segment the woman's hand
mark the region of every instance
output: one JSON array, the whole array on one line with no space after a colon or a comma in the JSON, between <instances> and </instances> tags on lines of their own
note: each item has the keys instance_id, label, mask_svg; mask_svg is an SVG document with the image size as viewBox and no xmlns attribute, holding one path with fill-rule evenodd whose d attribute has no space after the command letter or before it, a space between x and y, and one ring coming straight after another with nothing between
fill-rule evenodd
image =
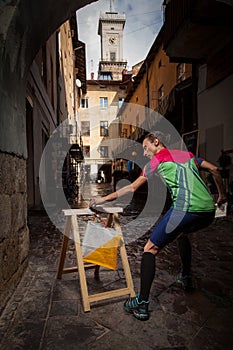
<instances>
[{"instance_id":1,"label":"woman's hand","mask_svg":"<svg viewBox=\"0 0 233 350\"><path fill-rule=\"evenodd\" d=\"M103 197L95 197L91 199L89 205L90 207L94 207L99 204L104 202L104 201Z\"/></svg>"}]
</instances>

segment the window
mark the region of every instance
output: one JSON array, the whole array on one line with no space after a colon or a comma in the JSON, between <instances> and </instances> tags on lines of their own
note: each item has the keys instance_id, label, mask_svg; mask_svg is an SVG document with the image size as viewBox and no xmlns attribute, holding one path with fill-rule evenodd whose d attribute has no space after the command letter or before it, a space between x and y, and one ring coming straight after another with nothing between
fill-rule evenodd
<instances>
[{"instance_id":1,"label":"window","mask_svg":"<svg viewBox=\"0 0 233 350\"><path fill-rule=\"evenodd\" d=\"M123 128L123 130L121 134L122 139L123 138L127 138L128 136L128 132L127 128Z\"/></svg>"},{"instance_id":2,"label":"window","mask_svg":"<svg viewBox=\"0 0 233 350\"><path fill-rule=\"evenodd\" d=\"M81 121L81 135L84 136L90 136L90 121Z\"/></svg>"},{"instance_id":3,"label":"window","mask_svg":"<svg viewBox=\"0 0 233 350\"><path fill-rule=\"evenodd\" d=\"M130 124L130 129L129 134L131 135L133 131L132 124Z\"/></svg>"},{"instance_id":4,"label":"window","mask_svg":"<svg viewBox=\"0 0 233 350\"><path fill-rule=\"evenodd\" d=\"M88 108L88 99L86 98L81 98L80 101L80 108Z\"/></svg>"},{"instance_id":5,"label":"window","mask_svg":"<svg viewBox=\"0 0 233 350\"><path fill-rule=\"evenodd\" d=\"M108 136L108 121L100 121L100 136Z\"/></svg>"},{"instance_id":6,"label":"window","mask_svg":"<svg viewBox=\"0 0 233 350\"><path fill-rule=\"evenodd\" d=\"M83 147L83 151L84 157L88 157L89 159L90 155L90 145L84 145Z\"/></svg>"},{"instance_id":7,"label":"window","mask_svg":"<svg viewBox=\"0 0 233 350\"><path fill-rule=\"evenodd\" d=\"M100 156L103 158L107 158L108 156L108 146L100 146Z\"/></svg>"},{"instance_id":8,"label":"window","mask_svg":"<svg viewBox=\"0 0 233 350\"><path fill-rule=\"evenodd\" d=\"M152 100L157 100L157 91L156 90L152 90L151 92L151 96Z\"/></svg>"},{"instance_id":9,"label":"window","mask_svg":"<svg viewBox=\"0 0 233 350\"><path fill-rule=\"evenodd\" d=\"M163 94L164 94L163 91L163 85L159 88L158 93L158 104L160 104L162 100Z\"/></svg>"},{"instance_id":10,"label":"window","mask_svg":"<svg viewBox=\"0 0 233 350\"><path fill-rule=\"evenodd\" d=\"M120 109L124 101L124 98L119 98L118 101L118 106Z\"/></svg>"},{"instance_id":11,"label":"window","mask_svg":"<svg viewBox=\"0 0 233 350\"><path fill-rule=\"evenodd\" d=\"M110 61L116 61L116 53L114 52L110 52Z\"/></svg>"},{"instance_id":12,"label":"window","mask_svg":"<svg viewBox=\"0 0 233 350\"><path fill-rule=\"evenodd\" d=\"M110 72L101 72L99 78L99 80L112 80L112 73ZM100 87L102 87L101 85Z\"/></svg>"},{"instance_id":13,"label":"window","mask_svg":"<svg viewBox=\"0 0 233 350\"><path fill-rule=\"evenodd\" d=\"M106 97L100 97L100 108L107 108L108 106L108 98Z\"/></svg>"},{"instance_id":14,"label":"window","mask_svg":"<svg viewBox=\"0 0 233 350\"><path fill-rule=\"evenodd\" d=\"M166 67L166 66L162 60L160 59L158 63L158 68L165 67Z\"/></svg>"},{"instance_id":15,"label":"window","mask_svg":"<svg viewBox=\"0 0 233 350\"><path fill-rule=\"evenodd\" d=\"M185 63L181 63L177 65L177 81L178 83L184 80L185 80Z\"/></svg>"},{"instance_id":16,"label":"window","mask_svg":"<svg viewBox=\"0 0 233 350\"><path fill-rule=\"evenodd\" d=\"M70 124L68 126L68 134L73 134L75 132L74 129L74 125Z\"/></svg>"}]
</instances>

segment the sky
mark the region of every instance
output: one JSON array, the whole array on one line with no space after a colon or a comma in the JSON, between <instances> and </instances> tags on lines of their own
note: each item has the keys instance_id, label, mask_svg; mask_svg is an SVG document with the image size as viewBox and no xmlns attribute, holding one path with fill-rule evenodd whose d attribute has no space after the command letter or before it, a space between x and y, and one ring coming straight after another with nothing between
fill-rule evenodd
<instances>
[{"instance_id":1,"label":"sky","mask_svg":"<svg viewBox=\"0 0 233 350\"><path fill-rule=\"evenodd\" d=\"M112 0L112 12L125 13L126 17L126 20L123 37L124 42L123 51L123 59L127 60L127 69L131 70L132 66L145 59L163 23L163 15L162 6L163 0ZM100 37L97 33L100 12L110 12L110 0L100 0L77 11L78 30L79 40L83 41L86 45L86 60L87 78L90 79L90 74L92 70L95 74L95 78L97 78L98 64L101 56L100 49Z\"/></svg>"}]
</instances>

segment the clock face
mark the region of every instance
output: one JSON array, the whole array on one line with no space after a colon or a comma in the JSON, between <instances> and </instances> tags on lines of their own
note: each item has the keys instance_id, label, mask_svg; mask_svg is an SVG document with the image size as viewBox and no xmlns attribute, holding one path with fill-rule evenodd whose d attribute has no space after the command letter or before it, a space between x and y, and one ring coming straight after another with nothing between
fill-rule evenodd
<instances>
[{"instance_id":1,"label":"clock face","mask_svg":"<svg viewBox=\"0 0 233 350\"><path fill-rule=\"evenodd\" d=\"M111 44L115 44L116 42L116 37L112 36L109 38L109 43Z\"/></svg>"}]
</instances>

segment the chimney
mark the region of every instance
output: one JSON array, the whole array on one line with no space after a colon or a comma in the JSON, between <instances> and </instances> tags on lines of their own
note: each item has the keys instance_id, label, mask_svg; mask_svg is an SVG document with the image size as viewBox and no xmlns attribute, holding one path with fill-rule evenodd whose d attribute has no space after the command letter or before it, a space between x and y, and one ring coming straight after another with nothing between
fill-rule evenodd
<instances>
[{"instance_id":1,"label":"chimney","mask_svg":"<svg viewBox=\"0 0 233 350\"><path fill-rule=\"evenodd\" d=\"M94 72L91 72L91 80L94 80Z\"/></svg>"}]
</instances>

